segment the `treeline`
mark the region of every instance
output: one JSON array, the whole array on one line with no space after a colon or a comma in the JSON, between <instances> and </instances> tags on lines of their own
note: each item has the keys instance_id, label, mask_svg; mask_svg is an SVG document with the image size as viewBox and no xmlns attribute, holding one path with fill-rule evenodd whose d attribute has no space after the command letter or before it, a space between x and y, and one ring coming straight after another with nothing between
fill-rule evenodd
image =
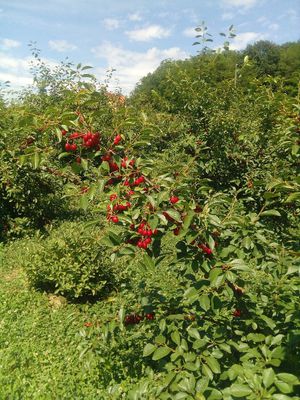
<instances>
[{"instance_id":1,"label":"treeline","mask_svg":"<svg viewBox=\"0 0 300 400\"><path fill-rule=\"evenodd\" d=\"M255 79L260 80L266 80L274 78L273 85L281 86L288 95L296 95L298 91L298 84L300 77L300 41L294 42L290 42L279 45L266 40L262 40L250 45L248 45L245 50L239 51L226 50L220 53L217 53L207 48L201 51L198 55L185 60L174 61L168 60L163 61L156 71L143 77L133 93L133 98L145 98L149 100L153 97L153 104L158 104L152 92L154 90L157 94L168 97L170 89L169 84L171 76L174 80L191 80L196 82L202 79L214 85L224 81L235 81L236 85L249 89L249 83ZM247 55L247 63L244 62Z\"/></svg>"}]
</instances>

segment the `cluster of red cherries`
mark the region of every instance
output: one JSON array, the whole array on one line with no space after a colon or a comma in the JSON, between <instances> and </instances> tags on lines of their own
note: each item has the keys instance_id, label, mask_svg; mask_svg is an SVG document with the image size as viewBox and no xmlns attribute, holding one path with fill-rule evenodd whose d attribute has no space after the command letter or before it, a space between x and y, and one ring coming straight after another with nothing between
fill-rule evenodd
<instances>
[{"instance_id":1,"label":"cluster of red cherries","mask_svg":"<svg viewBox=\"0 0 300 400\"><path fill-rule=\"evenodd\" d=\"M130 314L125 316L124 323L127 325L132 325L140 323L141 321L145 319L151 321L155 319L155 314L153 313L147 313L143 316L144 315L134 314Z\"/></svg>"},{"instance_id":2,"label":"cluster of red cherries","mask_svg":"<svg viewBox=\"0 0 300 400\"><path fill-rule=\"evenodd\" d=\"M74 132L67 136L67 141L65 145L65 150L68 152L74 152L77 150L78 146L74 141L75 140L82 139L82 145L87 148L91 149L92 148L99 150L100 146L99 147L100 139L100 133L98 132L94 133L90 132L84 133ZM63 136L65 136L69 133L66 130L62 130L61 132Z\"/></svg>"},{"instance_id":3,"label":"cluster of red cherries","mask_svg":"<svg viewBox=\"0 0 300 400\"><path fill-rule=\"evenodd\" d=\"M145 249L151 244L153 235L157 235L158 231L157 229L152 230L148 224L144 221L143 221L139 224L138 228L137 233L143 237L139 239L136 245L140 248Z\"/></svg>"}]
</instances>

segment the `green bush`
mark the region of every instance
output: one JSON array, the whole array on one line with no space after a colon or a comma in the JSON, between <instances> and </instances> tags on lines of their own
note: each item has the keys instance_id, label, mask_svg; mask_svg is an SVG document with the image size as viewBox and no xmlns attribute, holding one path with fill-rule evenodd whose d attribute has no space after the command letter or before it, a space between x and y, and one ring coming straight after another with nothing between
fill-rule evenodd
<instances>
[{"instance_id":1,"label":"green bush","mask_svg":"<svg viewBox=\"0 0 300 400\"><path fill-rule=\"evenodd\" d=\"M33 287L61 294L69 298L78 298L84 296L97 296L105 294L114 284L114 274L105 248L101 243L102 235L90 228L86 228L85 223L67 222L61 224L58 228L53 228L49 235L45 237L38 235L34 238L21 241L11 245L6 252L5 256L8 264L17 264L26 271L29 282ZM17 245L19 251L15 251Z\"/></svg>"}]
</instances>

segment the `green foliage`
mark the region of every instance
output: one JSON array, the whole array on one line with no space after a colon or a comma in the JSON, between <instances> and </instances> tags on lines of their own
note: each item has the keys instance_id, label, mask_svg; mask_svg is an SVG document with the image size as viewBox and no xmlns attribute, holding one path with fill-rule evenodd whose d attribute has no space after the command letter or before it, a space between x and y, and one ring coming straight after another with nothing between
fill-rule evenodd
<instances>
[{"instance_id":1,"label":"green foliage","mask_svg":"<svg viewBox=\"0 0 300 400\"><path fill-rule=\"evenodd\" d=\"M37 235L37 237L30 240L13 243L8 249L5 255L6 261L11 265L17 265L21 267L26 271L30 284L38 289L51 290L71 298L76 298L86 296L100 296L106 293L113 287L115 279L111 265L104 247L101 243L102 235L91 228L87 229L84 223L76 222L65 222L58 227L51 230L48 236Z\"/></svg>"}]
</instances>

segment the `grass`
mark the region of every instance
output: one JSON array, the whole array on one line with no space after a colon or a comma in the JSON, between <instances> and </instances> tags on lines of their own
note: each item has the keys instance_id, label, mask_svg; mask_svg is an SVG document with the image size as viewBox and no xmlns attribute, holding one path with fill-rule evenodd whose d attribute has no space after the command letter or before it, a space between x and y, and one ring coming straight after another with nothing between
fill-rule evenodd
<instances>
[{"instance_id":1,"label":"grass","mask_svg":"<svg viewBox=\"0 0 300 400\"><path fill-rule=\"evenodd\" d=\"M88 360L80 356L81 351L80 346L83 339L95 325L101 323L97 315L102 315L103 320L112 314L114 305L109 302L101 302L101 313L99 313L99 304L69 304L59 298L31 290L28 286L24 273L18 269L7 269L3 265L0 269L0 394L1 400L70 399L108 399L101 384L99 368L95 368L98 361L92 354ZM93 322L93 327L85 327L85 322Z\"/></svg>"}]
</instances>

